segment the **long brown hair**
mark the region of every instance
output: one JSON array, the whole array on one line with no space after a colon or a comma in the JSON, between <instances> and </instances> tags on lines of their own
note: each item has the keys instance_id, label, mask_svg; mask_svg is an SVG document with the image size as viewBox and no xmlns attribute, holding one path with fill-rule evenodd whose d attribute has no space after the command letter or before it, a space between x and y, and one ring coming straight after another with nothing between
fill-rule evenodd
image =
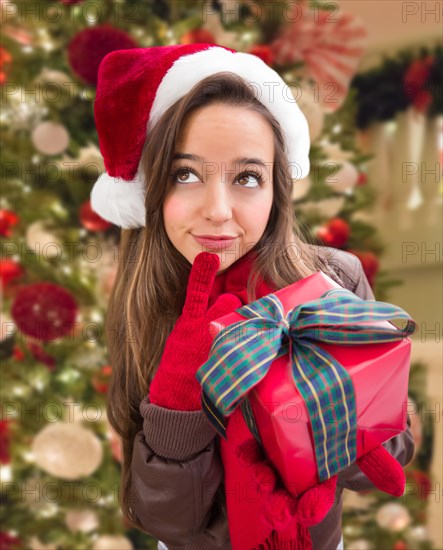
<instances>
[{"instance_id":1,"label":"long brown hair","mask_svg":"<svg viewBox=\"0 0 443 550\"><path fill-rule=\"evenodd\" d=\"M197 108L216 103L241 106L261 114L272 127L274 136L273 204L264 234L254 248L258 256L247 285L250 301L256 300L255 285L259 277L280 289L325 267L321 259L309 243L295 220L292 199L292 182L281 127L267 108L257 100L251 87L240 77L232 73L224 72L204 78L162 115L150 131L142 152L141 166L146 186L146 227L121 231L118 268L108 308L106 322L106 336L113 372L109 390L107 410L110 423L122 440L123 453L120 501L123 513L132 525L143 530L131 513L128 496L131 483L131 461L135 436L144 426L139 410L140 401L147 395L149 385L161 357L165 342L181 312L185 299L186 283L192 265L174 248L167 235L163 224L162 205L172 182L168 176L172 163L175 144L187 116Z\"/></svg>"}]
</instances>

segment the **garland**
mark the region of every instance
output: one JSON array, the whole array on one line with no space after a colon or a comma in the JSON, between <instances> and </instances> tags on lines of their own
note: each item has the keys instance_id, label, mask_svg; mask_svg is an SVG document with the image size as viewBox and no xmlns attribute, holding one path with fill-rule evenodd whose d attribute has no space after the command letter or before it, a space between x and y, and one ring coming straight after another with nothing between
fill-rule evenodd
<instances>
[{"instance_id":1,"label":"garland","mask_svg":"<svg viewBox=\"0 0 443 550\"><path fill-rule=\"evenodd\" d=\"M409 51L403 51L399 53L397 58L386 59L381 66L355 76L351 83L351 87L355 93L357 102L356 117L356 125L361 131L376 122L392 120L400 112L412 106L418 111L429 117L433 117L443 113L442 91L443 87L443 47L439 45L434 48L422 47L417 55Z\"/></svg>"}]
</instances>

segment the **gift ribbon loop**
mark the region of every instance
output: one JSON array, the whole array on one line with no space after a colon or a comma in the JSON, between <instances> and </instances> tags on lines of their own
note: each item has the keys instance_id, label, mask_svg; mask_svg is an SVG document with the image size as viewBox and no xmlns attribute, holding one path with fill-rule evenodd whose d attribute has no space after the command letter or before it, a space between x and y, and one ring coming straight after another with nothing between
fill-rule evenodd
<instances>
[{"instance_id":1,"label":"gift ribbon loop","mask_svg":"<svg viewBox=\"0 0 443 550\"><path fill-rule=\"evenodd\" d=\"M280 356L287 355L291 360L293 380L306 405L313 434L316 459L320 481L327 479L355 461L357 424L356 403L352 380L347 370L328 352L320 347L317 343L329 343L339 345L364 345L398 341L415 332L416 324L404 310L389 303L363 300L347 289L330 289L319 298L296 306L285 315L283 306L276 294L270 294L236 310L244 319L230 325L219 332L213 342L208 359L197 371L196 376L202 387L202 409L213 426L222 437L226 438L225 420L241 403L243 412L249 411L244 402L249 391L265 377L272 363ZM405 327L378 326L377 321L391 321L395 319L406 319Z\"/></svg>"}]
</instances>

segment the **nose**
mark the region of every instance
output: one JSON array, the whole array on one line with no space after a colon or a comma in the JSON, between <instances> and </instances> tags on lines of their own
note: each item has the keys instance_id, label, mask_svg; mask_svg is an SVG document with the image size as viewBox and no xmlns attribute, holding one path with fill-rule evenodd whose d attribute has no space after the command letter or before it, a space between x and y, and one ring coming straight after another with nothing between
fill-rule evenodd
<instances>
[{"instance_id":1,"label":"nose","mask_svg":"<svg viewBox=\"0 0 443 550\"><path fill-rule=\"evenodd\" d=\"M225 222L232 218L232 198L226 186L226 182L220 181L212 181L207 183L202 200L202 211L203 215L206 219L218 224Z\"/></svg>"}]
</instances>

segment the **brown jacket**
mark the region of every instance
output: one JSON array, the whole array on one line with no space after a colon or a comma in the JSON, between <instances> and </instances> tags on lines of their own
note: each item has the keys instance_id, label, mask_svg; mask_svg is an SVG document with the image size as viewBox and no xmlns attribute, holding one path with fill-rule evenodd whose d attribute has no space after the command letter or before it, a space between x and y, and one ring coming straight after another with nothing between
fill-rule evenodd
<instances>
[{"instance_id":1,"label":"brown jacket","mask_svg":"<svg viewBox=\"0 0 443 550\"><path fill-rule=\"evenodd\" d=\"M140 412L144 419L143 430L136 435L131 466L132 481L130 499L130 505L144 531L165 543L170 550L231 550L227 519L222 509L218 507L216 497L223 489L223 471L215 432L201 411L190 412L170 410L151 404L146 397L140 405ZM322 522L310 528L314 550L335 550L341 538L342 492L344 488L355 491L375 489L374 485L361 471L357 465L353 464L338 474L336 496L333 506ZM326 262L325 272L342 286L350 290L363 299L373 300L374 296L362 268L361 262L352 254L334 248L315 247L319 254ZM405 467L411 460L415 449L408 416L408 429L382 445Z\"/></svg>"}]
</instances>

